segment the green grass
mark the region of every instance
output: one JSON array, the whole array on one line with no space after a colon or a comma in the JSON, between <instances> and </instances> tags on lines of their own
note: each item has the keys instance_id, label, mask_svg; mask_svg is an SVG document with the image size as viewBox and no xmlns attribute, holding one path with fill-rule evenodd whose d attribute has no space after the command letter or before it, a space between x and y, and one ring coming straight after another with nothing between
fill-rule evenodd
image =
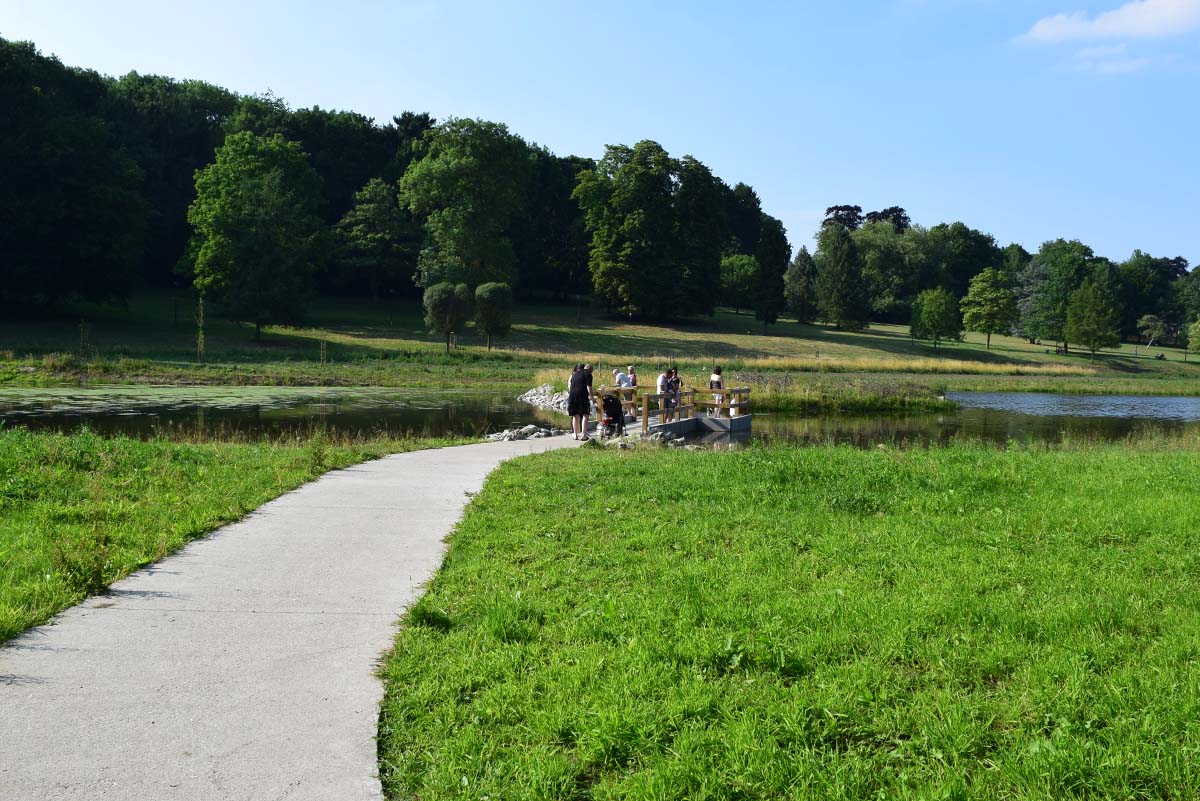
<instances>
[{"instance_id":1,"label":"green grass","mask_svg":"<svg viewBox=\"0 0 1200 801\"><path fill-rule=\"evenodd\" d=\"M527 388L540 370L560 370L576 361L591 361L606 370L634 362L647 377L669 363L703 376L715 362L724 365L727 377L773 381L781 377L861 393L862 376L923 388L1200 395L1200 365L1185 362L1178 348L1155 348L1168 358L1160 361L1132 346L1101 354L1093 365L1083 354L1060 355L1011 337L994 337L990 352L979 335L969 334L965 342L936 348L910 339L904 326L879 325L859 334L782 320L765 335L750 315L721 310L716 316L685 323L653 325L613 319L589 307L523 306L517 309L512 334L490 353L471 329L463 333L459 350L445 355L440 339L426 332L416 302L368 303L322 299L313 306L306 328L268 327L261 342L253 341L250 327L212 317L208 333L208 358L196 362L190 313L183 303L177 323L170 297L151 295L135 298L127 310L80 306L54 318L22 321L10 314L0 323L0 383L25 385L71 383L151 383L454 387L481 386ZM80 318L87 320L85 341L81 343ZM320 361L321 344L326 343L327 363Z\"/></svg>"},{"instance_id":2,"label":"green grass","mask_svg":"<svg viewBox=\"0 0 1200 801\"><path fill-rule=\"evenodd\" d=\"M101 437L85 431L70 436L0 428L0 642L41 622L139 568L330 469L345 466L387 453L451 443L439 440L330 440L318 435L269 442L177 441Z\"/></svg>"},{"instance_id":3,"label":"green grass","mask_svg":"<svg viewBox=\"0 0 1200 801\"><path fill-rule=\"evenodd\" d=\"M562 452L508 463L493 474L452 537L449 554L427 593L411 611L382 670L387 685L380 730L380 770L389 799L936 799L1195 798L1200 776L1200 449L1167 441L1158 444L1003 450L965 443L939 449L753 448L738 452Z\"/></svg>"}]
</instances>

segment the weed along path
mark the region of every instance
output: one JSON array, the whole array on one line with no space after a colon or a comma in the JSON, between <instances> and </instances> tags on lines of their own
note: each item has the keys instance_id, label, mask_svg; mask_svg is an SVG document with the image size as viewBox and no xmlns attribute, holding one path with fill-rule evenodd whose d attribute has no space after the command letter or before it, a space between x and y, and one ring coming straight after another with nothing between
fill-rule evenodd
<instances>
[{"instance_id":1,"label":"weed along path","mask_svg":"<svg viewBox=\"0 0 1200 801\"><path fill-rule=\"evenodd\" d=\"M94 597L0 647L0 800L59 799L170 799L240 801L293 798L345 801L380 798L375 737L381 686L375 675L377 659L392 643L396 620L441 562L444 538L488 473L505 459L579 444L566 437L473 445L399 454L334 472L265 505L250 516L115 584L107 595Z\"/></svg>"}]
</instances>

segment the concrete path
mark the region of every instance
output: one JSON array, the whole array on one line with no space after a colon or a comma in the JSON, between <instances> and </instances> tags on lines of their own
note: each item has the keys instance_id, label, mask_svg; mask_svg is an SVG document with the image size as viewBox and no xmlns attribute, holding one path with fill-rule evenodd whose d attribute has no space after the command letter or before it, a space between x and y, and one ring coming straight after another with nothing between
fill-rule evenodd
<instances>
[{"instance_id":1,"label":"concrete path","mask_svg":"<svg viewBox=\"0 0 1200 801\"><path fill-rule=\"evenodd\" d=\"M397 618L440 564L446 536L487 474L506 458L579 444L566 436L551 439L476 445L400 454L332 473L270 503L244 519L117 583L109 594L91 599L0 648L0 798L5 801L100 800L270 801L276 799L351 801L380 798L375 738L382 687L373 674L380 654L391 645Z\"/></svg>"}]
</instances>

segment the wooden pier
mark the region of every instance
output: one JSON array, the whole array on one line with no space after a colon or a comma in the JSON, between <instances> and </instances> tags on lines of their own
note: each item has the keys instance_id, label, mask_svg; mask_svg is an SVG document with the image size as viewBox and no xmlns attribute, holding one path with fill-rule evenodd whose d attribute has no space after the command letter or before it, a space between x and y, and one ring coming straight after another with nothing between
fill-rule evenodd
<instances>
[{"instance_id":1,"label":"wooden pier","mask_svg":"<svg viewBox=\"0 0 1200 801\"><path fill-rule=\"evenodd\" d=\"M615 396L621 403L627 427L638 426L643 434L656 432L684 435L711 433L750 433L752 424L750 388L742 387L715 390L685 387L676 393L639 393L639 388L602 386L592 392L598 416L602 414L602 399L606 396Z\"/></svg>"}]
</instances>

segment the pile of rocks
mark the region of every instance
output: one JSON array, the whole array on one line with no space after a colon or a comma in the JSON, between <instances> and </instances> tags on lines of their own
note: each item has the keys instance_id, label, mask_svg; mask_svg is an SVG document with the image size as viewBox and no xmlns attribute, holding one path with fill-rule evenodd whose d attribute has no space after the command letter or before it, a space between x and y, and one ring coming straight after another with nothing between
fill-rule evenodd
<instances>
[{"instance_id":1,"label":"pile of rocks","mask_svg":"<svg viewBox=\"0 0 1200 801\"><path fill-rule=\"evenodd\" d=\"M562 435L567 433L564 429L552 428L544 428L533 424L520 427L515 427L488 435L487 440L494 442L504 442L531 439L538 439Z\"/></svg>"},{"instance_id":2,"label":"pile of rocks","mask_svg":"<svg viewBox=\"0 0 1200 801\"><path fill-rule=\"evenodd\" d=\"M702 446L693 443L689 444L684 437L665 432L654 431L646 435L636 432L628 433L624 436L604 438L597 438L593 437L592 442L605 446L625 450L637 447L662 447L675 449L702 450Z\"/></svg>"},{"instance_id":3,"label":"pile of rocks","mask_svg":"<svg viewBox=\"0 0 1200 801\"><path fill-rule=\"evenodd\" d=\"M556 392L551 384L544 384L519 395L518 400L535 406L542 409L558 411L566 414L567 406L567 392Z\"/></svg>"}]
</instances>

